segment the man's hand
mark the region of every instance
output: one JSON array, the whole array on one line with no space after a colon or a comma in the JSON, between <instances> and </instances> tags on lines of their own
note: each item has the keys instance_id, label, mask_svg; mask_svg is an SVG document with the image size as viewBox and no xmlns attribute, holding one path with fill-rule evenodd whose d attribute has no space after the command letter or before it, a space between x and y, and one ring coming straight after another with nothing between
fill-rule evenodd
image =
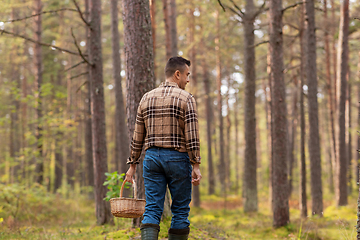
<instances>
[{"instance_id":1,"label":"man's hand","mask_svg":"<svg viewBox=\"0 0 360 240\"><path fill-rule=\"evenodd\" d=\"M126 181L132 183L133 183L133 177L136 171L136 164L130 164L130 167L126 173L125 180Z\"/></svg>"},{"instance_id":2,"label":"man's hand","mask_svg":"<svg viewBox=\"0 0 360 240\"><path fill-rule=\"evenodd\" d=\"M198 186L200 183L200 181L202 177L201 172L200 174L199 164L195 164L193 165L192 176L192 183L194 186Z\"/></svg>"}]
</instances>

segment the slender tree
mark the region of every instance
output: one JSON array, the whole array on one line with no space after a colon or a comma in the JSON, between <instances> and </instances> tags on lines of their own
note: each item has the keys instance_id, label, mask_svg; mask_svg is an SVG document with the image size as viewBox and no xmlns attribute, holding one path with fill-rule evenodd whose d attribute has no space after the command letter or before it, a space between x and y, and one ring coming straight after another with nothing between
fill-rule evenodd
<instances>
[{"instance_id":1,"label":"slender tree","mask_svg":"<svg viewBox=\"0 0 360 240\"><path fill-rule=\"evenodd\" d=\"M316 58L316 46L315 23L315 13L314 0L305 1L306 11L307 29L306 33L307 43L307 52L306 56L307 66L307 72L308 98L309 127L309 141L308 141L310 161L311 185L312 207L312 214L322 216L323 214L323 203L322 190L321 169L320 147L319 132L318 107L317 92L318 94L317 85Z\"/></svg>"},{"instance_id":2,"label":"slender tree","mask_svg":"<svg viewBox=\"0 0 360 240\"><path fill-rule=\"evenodd\" d=\"M336 187L335 191L336 197L336 201L338 206L343 206L348 204L347 197L347 160L346 151L345 128L345 114L346 96L347 82L348 60L348 52L349 54L348 45L349 23L349 0L344 0L342 3L340 25L339 30L338 57L338 61L337 80L339 88L338 89L339 93L338 94L339 98L338 105L338 142L336 176Z\"/></svg>"},{"instance_id":3,"label":"slender tree","mask_svg":"<svg viewBox=\"0 0 360 240\"><path fill-rule=\"evenodd\" d=\"M282 0L271 0L270 3L270 46L271 68L272 90L273 131L273 159L272 180L273 224L276 227L285 226L289 221L288 185L287 170L287 146L286 142L287 136L286 118L285 87L283 72L283 50L282 27Z\"/></svg>"},{"instance_id":4,"label":"slender tree","mask_svg":"<svg viewBox=\"0 0 360 240\"><path fill-rule=\"evenodd\" d=\"M127 86L127 98L126 105L128 120L127 118L127 123L129 131L129 139L131 139L133 135L138 105L143 95L147 92L154 88L155 83L154 70L154 64L152 47L151 24L148 0L123 0L123 16L125 43L126 76ZM142 161L137 168L137 172L136 177L138 189L138 198L144 198L145 195L143 186L142 171ZM138 226L140 225L139 219L135 219L134 224Z\"/></svg>"},{"instance_id":5,"label":"slender tree","mask_svg":"<svg viewBox=\"0 0 360 240\"><path fill-rule=\"evenodd\" d=\"M35 0L35 13L40 15L35 16L35 42L36 40L34 51L35 58L36 82L38 95L37 100L37 106L36 110L37 116L37 131L36 135L37 141L37 150L35 174L36 174L35 181L40 184L44 183L43 182L44 166L43 159L42 155L43 155L42 122L42 116L43 118L42 109L42 101L41 90L43 78L43 71L42 50L42 46L38 43L42 41L42 16L41 14L43 5L41 0Z\"/></svg>"},{"instance_id":6,"label":"slender tree","mask_svg":"<svg viewBox=\"0 0 360 240\"><path fill-rule=\"evenodd\" d=\"M93 162L94 168L95 201L96 205L96 213L97 223L100 225L112 222L112 216L110 210L110 204L104 200L107 190L106 186L103 185L106 179L105 173L108 172L106 139L105 130L105 111L103 73L102 62L101 31L101 0L90 0L90 25L89 52L91 67L90 66L91 89L91 105L92 127Z\"/></svg>"},{"instance_id":7,"label":"slender tree","mask_svg":"<svg viewBox=\"0 0 360 240\"><path fill-rule=\"evenodd\" d=\"M253 0L246 0L245 13L243 16L244 36L244 61L245 79L244 120L245 142L244 169L244 181L243 185L244 199L244 211L247 212L258 211L257 185L257 166L256 137L256 133L255 96L256 87L255 60L255 49L254 44L255 40L254 29L254 23L256 15L256 11Z\"/></svg>"},{"instance_id":8,"label":"slender tree","mask_svg":"<svg viewBox=\"0 0 360 240\"><path fill-rule=\"evenodd\" d=\"M111 0L111 21L112 43L112 49L113 71L113 76L115 83L115 97L116 101L115 122L115 163L116 171L119 171L121 173L125 173L127 169L126 163L126 159L129 154L129 143L127 133L127 129L125 119L125 110L123 94L122 85L121 83L122 81L120 73L121 71L120 48L120 42L118 26L118 0Z\"/></svg>"}]
</instances>

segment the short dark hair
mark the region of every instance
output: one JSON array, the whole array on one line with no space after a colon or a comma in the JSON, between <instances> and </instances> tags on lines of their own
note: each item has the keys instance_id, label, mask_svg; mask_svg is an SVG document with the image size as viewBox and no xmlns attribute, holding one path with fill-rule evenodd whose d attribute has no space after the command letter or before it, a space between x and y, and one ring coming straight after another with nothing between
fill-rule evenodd
<instances>
[{"instance_id":1,"label":"short dark hair","mask_svg":"<svg viewBox=\"0 0 360 240\"><path fill-rule=\"evenodd\" d=\"M176 57L171 57L168 61L165 68L165 74L166 78L170 78L178 69L181 73L185 70L185 65L189 66L190 68L191 63L190 61L182 57L178 57L178 56Z\"/></svg>"}]
</instances>

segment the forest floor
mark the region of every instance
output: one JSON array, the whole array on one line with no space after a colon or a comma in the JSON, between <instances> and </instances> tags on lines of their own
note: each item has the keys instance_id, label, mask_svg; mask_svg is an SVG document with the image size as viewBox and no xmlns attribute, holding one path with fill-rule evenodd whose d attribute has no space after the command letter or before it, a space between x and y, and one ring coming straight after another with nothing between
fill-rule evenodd
<instances>
[{"instance_id":1,"label":"forest floor","mask_svg":"<svg viewBox=\"0 0 360 240\"><path fill-rule=\"evenodd\" d=\"M316 239L329 240L356 239L356 212L357 200L356 196L349 197L349 205L344 207L336 208L333 201L324 201L324 217L310 217L301 221L297 200L290 200L290 222L287 226L275 229L272 226L272 215L269 202L266 198L259 197L259 213L244 213L242 209L242 202L238 197L232 196L228 197L226 203L221 198L213 196L203 196L201 208L192 207L190 213L191 229L189 239L259 239L263 240L278 239ZM132 228L132 219L115 219L115 225L96 226L94 213L94 203L83 196L75 198L64 199L58 195L45 193L25 196L24 198L9 204L2 202L0 192L0 239L88 239L140 239L140 228ZM167 230L170 225L170 218L161 223L161 229L159 239L167 239ZM11 209L10 206L17 207Z\"/></svg>"}]
</instances>

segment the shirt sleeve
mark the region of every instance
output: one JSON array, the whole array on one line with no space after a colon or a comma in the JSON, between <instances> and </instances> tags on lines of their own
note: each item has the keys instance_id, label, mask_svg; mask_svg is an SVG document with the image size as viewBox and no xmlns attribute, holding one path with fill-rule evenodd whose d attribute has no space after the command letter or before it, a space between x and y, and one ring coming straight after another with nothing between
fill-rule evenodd
<instances>
[{"instance_id":1,"label":"shirt sleeve","mask_svg":"<svg viewBox=\"0 0 360 240\"><path fill-rule=\"evenodd\" d=\"M200 152L199 128L198 119L195 99L192 95L188 98L187 102L185 114L185 130L186 148L188 152L191 164L199 163L200 165L201 161Z\"/></svg>"},{"instance_id":2,"label":"shirt sleeve","mask_svg":"<svg viewBox=\"0 0 360 240\"><path fill-rule=\"evenodd\" d=\"M145 95L140 102L138 107L136 119L135 123L135 127L131 143L131 151L130 156L127 160L127 164L139 164L139 159L143 148L146 131L144 119L141 109L141 105L145 97Z\"/></svg>"}]
</instances>

